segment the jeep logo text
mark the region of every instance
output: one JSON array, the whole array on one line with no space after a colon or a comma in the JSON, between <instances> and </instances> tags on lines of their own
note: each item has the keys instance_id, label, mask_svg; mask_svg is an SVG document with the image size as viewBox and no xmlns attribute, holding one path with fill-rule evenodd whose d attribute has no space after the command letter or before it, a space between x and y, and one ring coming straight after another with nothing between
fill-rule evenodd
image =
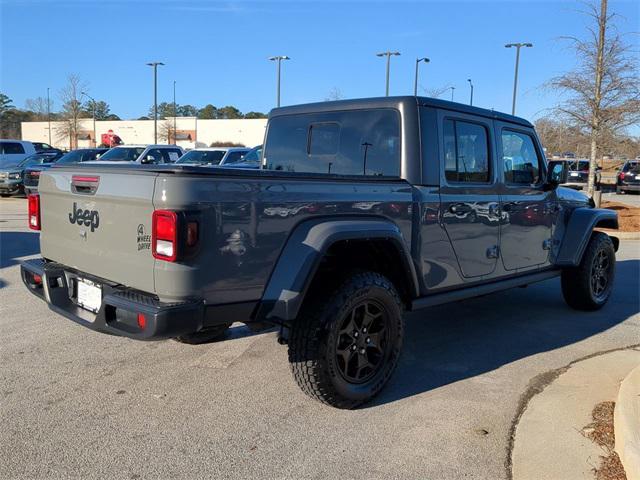
<instances>
[{"instance_id":1,"label":"jeep logo text","mask_svg":"<svg viewBox=\"0 0 640 480\"><path fill-rule=\"evenodd\" d=\"M72 224L76 223L79 225L90 226L92 232L99 227L99 214L97 210L84 210L76 206L78 205L74 202L72 209L72 211L69 215L69 220Z\"/></svg>"}]
</instances>

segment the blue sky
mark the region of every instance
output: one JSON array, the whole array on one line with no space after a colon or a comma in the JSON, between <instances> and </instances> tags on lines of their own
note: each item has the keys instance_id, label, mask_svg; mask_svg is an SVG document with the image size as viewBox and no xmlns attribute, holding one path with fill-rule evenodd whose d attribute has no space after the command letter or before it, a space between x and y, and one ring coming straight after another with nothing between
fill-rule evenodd
<instances>
[{"instance_id":1,"label":"blue sky","mask_svg":"<svg viewBox=\"0 0 640 480\"><path fill-rule=\"evenodd\" d=\"M282 54L293 58L283 64L282 97L283 105L324 100L335 87L347 98L384 95L385 62L374 53L390 49L403 53L392 59L391 94L412 94L415 57L428 56L432 62L421 66L421 87L429 89L455 85L455 101L469 102L468 77L475 84L474 105L510 111L515 50L503 48L505 43L524 41L533 43L535 48L522 50L517 114L534 120L557 101L554 95L542 87L547 79L573 66L574 58L559 37L584 34L586 19L580 13L581 3L570 1L387 1L261 2L186 0L129 1L117 0L0 0L1 90L22 108L26 99L44 95L50 86L55 110L61 105L57 97L68 73L77 73L88 83L91 96L109 102L112 112L128 119L144 115L152 103L152 71L145 63L156 59L167 64L159 69L159 101L171 101L173 80L177 81L177 103L202 106L209 102L217 106L234 105L244 111L268 111L275 104L275 65L266 57ZM640 31L640 3L636 0L610 1L610 10L620 15L618 25L621 32ZM441 97L450 99L450 90ZM638 43L637 35L629 40Z\"/></svg>"}]
</instances>

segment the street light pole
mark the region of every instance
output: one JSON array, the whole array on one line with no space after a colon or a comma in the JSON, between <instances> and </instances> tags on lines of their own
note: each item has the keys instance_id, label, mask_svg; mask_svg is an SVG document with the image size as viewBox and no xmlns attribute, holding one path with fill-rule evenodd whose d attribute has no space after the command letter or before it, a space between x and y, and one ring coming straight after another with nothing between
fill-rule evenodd
<instances>
[{"instance_id":1,"label":"street light pole","mask_svg":"<svg viewBox=\"0 0 640 480\"><path fill-rule=\"evenodd\" d=\"M94 98L89 95L85 92L81 92L81 95L83 95L90 99L92 102L93 106L92 111L93 109L93 139L94 147L98 146L97 145L96 120L96 102Z\"/></svg>"},{"instance_id":2,"label":"street light pole","mask_svg":"<svg viewBox=\"0 0 640 480\"><path fill-rule=\"evenodd\" d=\"M160 62L151 62L146 64L147 65L153 67L154 77L154 144L157 144L157 121L158 117L157 106L157 66L164 66L164 63Z\"/></svg>"},{"instance_id":3,"label":"street light pole","mask_svg":"<svg viewBox=\"0 0 640 480\"><path fill-rule=\"evenodd\" d=\"M269 57L269 61L276 61L277 65L277 83L276 87L277 93L277 107L280 107L281 101L281 60L290 60L290 57L284 55L280 55L276 56Z\"/></svg>"},{"instance_id":4,"label":"street light pole","mask_svg":"<svg viewBox=\"0 0 640 480\"><path fill-rule=\"evenodd\" d=\"M176 118L177 118L176 96L176 82L174 79L173 84L173 102L174 124L174 128L173 132L174 140L174 145L176 144L177 128L177 122Z\"/></svg>"},{"instance_id":5,"label":"street light pole","mask_svg":"<svg viewBox=\"0 0 640 480\"><path fill-rule=\"evenodd\" d=\"M48 127L49 145L51 145L51 122L50 101L50 89L51 88L47 87L47 109Z\"/></svg>"},{"instance_id":6,"label":"street light pole","mask_svg":"<svg viewBox=\"0 0 640 480\"><path fill-rule=\"evenodd\" d=\"M533 43L512 43L504 45L507 48L516 47L516 58L515 65L514 84L513 90L512 109L512 115L515 115L516 103L517 91L518 73L519 65L520 49L523 47L529 47L527 48L533 47Z\"/></svg>"},{"instance_id":7,"label":"street light pole","mask_svg":"<svg viewBox=\"0 0 640 480\"><path fill-rule=\"evenodd\" d=\"M381 57L387 57L386 68L386 83L385 96L389 96L389 91L390 69L390 60L391 56L397 56L401 55L400 52L394 51L387 51L385 52L377 53L376 56Z\"/></svg>"},{"instance_id":8,"label":"street light pole","mask_svg":"<svg viewBox=\"0 0 640 480\"><path fill-rule=\"evenodd\" d=\"M429 58L423 57L425 58L417 58L416 60L415 69L414 90L414 96L417 96L418 80L419 63L422 62L427 63L431 62Z\"/></svg>"},{"instance_id":9,"label":"street light pole","mask_svg":"<svg viewBox=\"0 0 640 480\"><path fill-rule=\"evenodd\" d=\"M452 86L448 88L452 89L451 90L451 100L453 103L454 99L454 92L456 88L457 87Z\"/></svg>"},{"instance_id":10,"label":"street light pole","mask_svg":"<svg viewBox=\"0 0 640 480\"><path fill-rule=\"evenodd\" d=\"M467 79L467 80L470 86L470 106L473 106L473 98L474 88L471 78Z\"/></svg>"}]
</instances>

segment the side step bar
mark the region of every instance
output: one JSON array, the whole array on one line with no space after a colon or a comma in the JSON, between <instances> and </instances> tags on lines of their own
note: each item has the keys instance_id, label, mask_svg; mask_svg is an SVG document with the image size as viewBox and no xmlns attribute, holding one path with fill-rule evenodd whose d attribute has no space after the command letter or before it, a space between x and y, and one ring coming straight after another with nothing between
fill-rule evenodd
<instances>
[{"instance_id":1,"label":"side step bar","mask_svg":"<svg viewBox=\"0 0 640 480\"><path fill-rule=\"evenodd\" d=\"M415 299L411 304L411 311L416 310L484 295L512 288L519 287L553 278L558 276L562 273L560 269L554 269L541 272L514 277L485 284L478 285L441 293L437 293Z\"/></svg>"}]
</instances>

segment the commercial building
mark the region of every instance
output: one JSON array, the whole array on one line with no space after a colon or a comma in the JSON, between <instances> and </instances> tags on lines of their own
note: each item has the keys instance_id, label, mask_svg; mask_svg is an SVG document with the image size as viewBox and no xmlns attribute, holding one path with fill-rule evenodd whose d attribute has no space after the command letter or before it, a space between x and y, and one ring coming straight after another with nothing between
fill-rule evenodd
<instances>
[{"instance_id":1,"label":"commercial building","mask_svg":"<svg viewBox=\"0 0 640 480\"><path fill-rule=\"evenodd\" d=\"M154 121L148 120L96 121L94 130L94 121L90 119L80 119L75 137L70 139L68 125L64 122L51 122L51 135L48 122L22 122L22 140L50 143L55 147L67 149L90 147L102 144L103 135L116 135L126 144L154 144ZM205 147L214 142L230 142L252 147L261 144L265 135L266 119L201 120L194 117L177 117L175 121L175 134L173 118L158 120L158 143L176 144L185 148Z\"/></svg>"}]
</instances>

